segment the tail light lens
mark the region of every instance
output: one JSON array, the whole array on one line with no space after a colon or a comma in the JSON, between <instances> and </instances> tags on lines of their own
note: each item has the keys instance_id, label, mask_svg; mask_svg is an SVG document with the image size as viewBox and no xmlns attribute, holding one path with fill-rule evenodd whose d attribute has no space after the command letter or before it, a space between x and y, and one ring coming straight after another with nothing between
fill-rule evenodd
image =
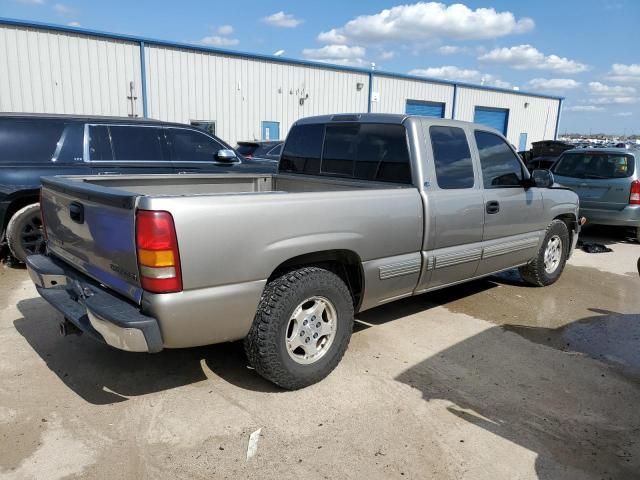
<instances>
[{"instance_id":1,"label":"tail light lens","mask_svg":"<svg viewBox=\"0 0 640 480\"><path fill-rule=\"evenodd\" d=\"M631 184L630 195L629 200L629 204L636 205L640 205L640 180L634 180Z\"/></svg>"},{"instance_id":2,"label":"tail light lens","mask_svg":"<svg viewBox=\"0 0 640 480\"><path fill-rule=\"evenodd\" d=\"M170 293L182 291L182 283L179 253L174 223L171 214L165 211L156 211L138 210L136 217L136 240L138 261L142 288L147 291L154 293Z\"/></svg>"}]
</instances>

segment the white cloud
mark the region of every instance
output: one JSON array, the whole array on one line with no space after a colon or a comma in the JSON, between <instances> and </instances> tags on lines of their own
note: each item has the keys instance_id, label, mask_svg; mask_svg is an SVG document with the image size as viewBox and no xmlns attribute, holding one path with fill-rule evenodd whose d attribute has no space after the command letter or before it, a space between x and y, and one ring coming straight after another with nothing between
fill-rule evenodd
<instances>
[{"instance_id":1,"label":"white cloud","mask_svg":"<svg viewBox=\"0 0 640 480\"><path fill-rule=\"evenodd\" d=\"M310 60L342 65L357 66L362 66L366 64L365 60L366 52L365 48L358 46L336 45L327 45L320 48L314 49L304 49L302 53L304 57Z\"/></svg>"},{"instance_id":2,"label":"white cloud","mask_svg":"<svg viewBox=\"0 0 640 480\"><path fill-rule=\"evenodd\" d=\"M518 20L510 11L498 12L492 8L480 8L473 10L462 4L447 5L436 2L420 2L412 4L395 6L372 15L361 15L348 22L343 26L319 34L318 41L330 43L377 43L389 41L401 42L405 41L413 43L432 38L477 39L494 38L527 32L534 28L534 20L524 17Z\"/></svg>"},{"instance_id":3,"label":"white cloud","mask_svg":"<svg viewBox=\"0 0 640 480\"><path fill-rule=\"evenodd\" d=\"M381 51L379 55L379 59L384 60L389 60L395 57L395 52L393 51Z\"/></svg>"},{"instance_id":4,"label":"white cloud","mask_svg":"<svg viewBox=\"0 0 640 480\"><path fill-rule=\"evenodd\" d=\"M209 36L205 36L196 42L204 45L220 47L233 46L238 44L239 40L234 38L230 38L217 35L213 35Z\"/></svg>"},{"instance_id":5,"label":"white cloud","mask_svg":"<svg viewBox=\"0 0 640 480\"><path fill-rule=\"evenodd\" d=\"M484 62L509 65L512 68L519 70L533 69L538 70L546 70L565 73L576 73L583 72L589 69L588 65L564 57L560 57L556 55L545 55L534 47L530 45L521 45L508 48L497 48L480 56L479 60Z\"/></svg>"},{"instance_id":6,"label":"white cloud","mask_svg":"<svg viewBox=\"0 0 640 480\"><path fill-rule=\"evenodd\" d=\"M68 22L67 25L73 27L79 27L82 25L79 22L75 21L70 21L72 22Z\"/></svg>"},{"instance_id":7,"label":"white cloud","mask_svg":"<svg viewBox=\"0 0 640 480\"><path fill-rule=\"evenodd\" d=\"M467 47L445 45L440 47L437 49L438 53L439 53L443 55L451 55L463 53L467 53L469 51Z\"/></svg>"},{"instance_id":8,"label":"white cloud","mask_svg":"<svg viewBox=\"0 0 640 480\"><path fill-rule=\"evenodd\" d=\"M59 14L60 15L70 15L74 13L75 13L75 9L61 3L56 3L53 8L55 12Z\"/></svg>"},{"instance_id":9,"label":"white cloud","mask_svg":"<svg viewBox=\"0 0 640 480\"><path fill-rule=\"evenodd\" d=\"M27 5L42 5L46 2L43 0L15 0L19 3L21 3Z\"/></svg>"},{"instance_id":10,"label":"white cloud","mask_svg":"<svg viewBox=\"0 0 640 480\"><path fill-rule=\"evenodd\" d=\"M605 108L592 105L575 105L577 106L573 106L565 107L563 110L571 112L600 112L605 110L603 109Z\"/></svg>"},{"instance_id":11,"label":"white cloud","mask_svg":"<svg viewBox=\"0 0 640 480\"><path fill-rule=\"evenodd\" d=\"M528 82L529 88L536 90L547 90L556 91L561 90L561 91L574 89L581 85L580 83L572 79L560 78L553 78L549 79L541 78L534 78Z\"/></svg>"},{"instance_id":12,"label":"white cloud","mask_svg":"<svg viewBox=\"0 0 640 480\"><path fill-rule=\"evenodd\" d=\"M619 112L615 114L615 116L624 117L629 117L633 115L633 113L628 111L624 111L626 112Z\"/></svg>"},{"instance_id":13,"label":"white cloud","mask_svg":"<svg viewBox=\"0 0 640 480\"><path fill-rule=\"evenodd\" d=\"M590 82L588 86L590 93L597 95L608 96L630 96L636 94L636 88L629 86L610 86L603 84L599 82Z\"/></svg>"},{"instance_id":14,"label":"white cloud","mask_svg":"<svg viewBox=\"0 0 640 480\"><path fill-rule=\"evenodd\" d=\"M607 78L612 81L620 82L625 83L640 82L640 64L631 64L627 65L623 64L613 64Z\"/></svg>"},{"instance_id":15,"label":"white cloud","mask_svg":"<svg viewBox=\"0 0 640 480\"><path fill-rule=\"evenodd\" d=\"M295 15L285 13L284 11L280 11L262 19L263 22L269 25L277 27L290 28L295 28L304 21L293 16Z\"/></svg>"},{"instance_id":16,"label":"white cloud","mask_svg":"<svg viewBox=\"0 0 640 480\"><path fill-rule=\"evenodd\" d=\"M217 28L217 33L224 36L231 35L234 31L234 30L233 26L226 24L228 25L223 25Z\"/></svg>"},{"instance_id":17,"label":"white cloud","mask_svg":"<svg viewBox=\"0 0 640 480\"><path fill-rule=\"evenodd\" d=\"M444 66L440 67L431 67L423 69L415 69L410 71L409 74L414 75L435 78L440 78L452 81L457 81L473 83L479 83L485 85L490 85L502 88L510 88L511 84L489 74L485 74L477 70L469 69L462 69L455 66Z\"/></svg>"},{"instance_id":18,"label":"white cloud","mask_svg":"<svg viewBox=\"0 0 640 480\"><path fill-rule=\"evenodd\" d=\"M626 105L638 103L640 101L640 97L623 96L621 97L601 97L590 99L589 102L595 105L602 105L617 104Z\"/></svg>"}]
</instances>

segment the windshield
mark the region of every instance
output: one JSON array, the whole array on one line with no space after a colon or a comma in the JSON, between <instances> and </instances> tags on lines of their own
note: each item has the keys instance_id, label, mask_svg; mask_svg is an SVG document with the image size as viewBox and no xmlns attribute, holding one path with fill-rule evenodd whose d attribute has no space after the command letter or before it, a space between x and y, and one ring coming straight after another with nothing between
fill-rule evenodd
<instances>
[{"instance_id":1,"label":"windshield","mask_svg":"<svg viewBox=\"0 0 640 480\"><path fill-rule=\"evenodd\" d=\"M584 153L574 153L562 155L552 169L554 174L567 177L599 179L624 178L632 175L634 171L634 160L631 155L596 152L586 152Z\"/></svg>"}]
</instances>

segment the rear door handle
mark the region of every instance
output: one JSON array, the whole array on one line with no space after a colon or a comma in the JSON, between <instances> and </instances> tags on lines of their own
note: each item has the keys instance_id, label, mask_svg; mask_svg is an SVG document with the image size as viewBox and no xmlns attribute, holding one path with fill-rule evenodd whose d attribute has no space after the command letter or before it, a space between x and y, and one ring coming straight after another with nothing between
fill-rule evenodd
<instances>
[{"instance_id":1,"label":"rear door handle","mask_svg":"<svg viewBox=\"0 0 640 480\"><path fill-rule=\"evenodd\" d=\"M497 214L500 210L500 206L498 201L488 201L486 204L486 213L489 214Z\"/></svg>"}]
</instances>

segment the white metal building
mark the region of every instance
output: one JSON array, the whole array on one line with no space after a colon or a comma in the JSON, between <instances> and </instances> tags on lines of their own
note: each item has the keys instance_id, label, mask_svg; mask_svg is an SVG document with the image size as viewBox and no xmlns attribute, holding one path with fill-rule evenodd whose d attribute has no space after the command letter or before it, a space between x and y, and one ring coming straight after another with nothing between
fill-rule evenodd
<instances>
[{"instance_id":1,"label":"white metal building","mask_svg":"<svg viewBox=\"0 0 640 480\"><path fill-rule=\"evenodd\" d=\"M137 116L202 125L232 144L239 140L284 138L292 123L299 118L318 114L367 112L410 113L486 123L502 131L519 150L530 148L531 142L556 137L563 98L433 79L236 52L62 26L5 19L0 19L0 111Z\"/></svg>"}]
</instances>

